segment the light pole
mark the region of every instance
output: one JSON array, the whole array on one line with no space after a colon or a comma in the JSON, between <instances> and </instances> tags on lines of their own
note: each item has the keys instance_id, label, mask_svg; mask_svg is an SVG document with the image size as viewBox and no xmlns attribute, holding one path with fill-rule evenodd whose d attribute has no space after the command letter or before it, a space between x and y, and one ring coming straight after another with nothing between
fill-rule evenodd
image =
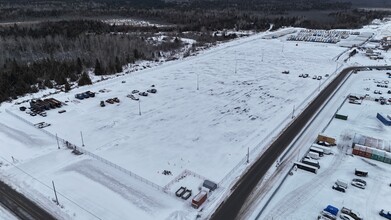
<instances>
[{"instance_id":1,"label":"light pole","mask_svg":"<svg viewBox=\"0 0 391 220\"><path fill-rule=\"evenodd\" d=\"M53 188L56 200L57 205L59 205L59 203L56 191L54 183L54 181L52 181Z\"/></svg>"},{"instance_id":2,"label":"light pole","mask_svg":"<svg viewBox=\"0 0 391 220\"><path fill-rule=\"evenodd\" d=\"M248 146L247 153L247 165L249 162L249 148Z\"/></svg>"},{"instance_id":3,"label":"light pole","mask_svg":"<svg viewBox=\"0 0 391 220\"><path fill-rule=\"evenodd\" d=\"M139 110L139 114L141 117L141 103L140 105L141 101L139 98L138 102Z\"/></svg>"},{"instance_id":4,"label":"light pole","mask_svg":"<svg viewBox=\"0 0 391 220\"><path fill-rule=\"evenodd\" d=\"M321 81L322 80L319 80L318 92L319 91L320 93Z\"/></svg>"},{"instance_id":5,"label":"light pole","mask_svg":"<svg viewBox=\"0 0 391 220\"><path fill-rule=\"evenodd\" d=\"M86 146L84 145L84 141L82 132L80 132L81 136L82 143L82 147Z\"/></svg>"},{"instance_id":6,"label":"light pole","mask_svg":"<svg viewBox=\"0 0 391 220\"><path fill-rule=\"evenodd\" d=\"M294 118L295 106L294 104L292 112L292 120Z\"/></svg>"},{"instance_id":7,"label":"light pole","mask_svg":"<svg viewBox=\"0 0 391 220\"><path fill-rule=\"evenodd\" d=\"M58 138L57 133L56 134L56 139L58 147L59 150L60 148Z\"/></svg>"}]
</instances>

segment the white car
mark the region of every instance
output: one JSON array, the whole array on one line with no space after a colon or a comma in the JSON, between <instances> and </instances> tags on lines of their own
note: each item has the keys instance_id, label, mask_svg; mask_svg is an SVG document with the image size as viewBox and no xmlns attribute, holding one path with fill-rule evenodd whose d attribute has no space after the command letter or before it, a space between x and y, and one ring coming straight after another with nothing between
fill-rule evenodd
<instances>
[{"instance_id":1,"label":"white car","mask_svg":"<svg viewBox=\"0 0 391 220\"><path fill-rule=\"evenodd\" d=\"M358 178L354 178L353 180L352 178L352 181L357 182L359 182L366 186L367 185L366 181Z\"/></svg>"},{"instance_id":2,"label":"white car","mask_svg":"<svg viewBox=\"0 0 391 220\"><path fill-rule=\"evenodd\" d=\"M365 184L364 184L361 182L356 181L352 181L351 184L353 186L357 187L358 188L365 189Z\"/></svg>"},{"instance_id":3,"label":"white car","mask_svg":"<svg viewBox=\"0 0 391 220\"><path fill-rule=\"evenodd\" d=\"M339 217L341 218L339 219L346 220L356 220L354 218L346 214L341 213Z\"/></svg>"}]
</instances>

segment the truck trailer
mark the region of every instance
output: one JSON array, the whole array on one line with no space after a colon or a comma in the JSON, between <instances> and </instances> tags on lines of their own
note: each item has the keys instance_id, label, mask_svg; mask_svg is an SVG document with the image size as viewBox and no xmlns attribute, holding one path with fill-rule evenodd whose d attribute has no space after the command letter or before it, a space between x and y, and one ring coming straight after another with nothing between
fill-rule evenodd
<instances>
[{"instance_id":1,"label":"truck trailer","mask_svg":"<svg viewBox=\"0 0 391 220\"><path fill-rule=\"evenodd\" d=\"M206 201L207 197L207 192L205 191L200 191L192 200L192 206L197 209Z\"/></svg>"}]
</instances>

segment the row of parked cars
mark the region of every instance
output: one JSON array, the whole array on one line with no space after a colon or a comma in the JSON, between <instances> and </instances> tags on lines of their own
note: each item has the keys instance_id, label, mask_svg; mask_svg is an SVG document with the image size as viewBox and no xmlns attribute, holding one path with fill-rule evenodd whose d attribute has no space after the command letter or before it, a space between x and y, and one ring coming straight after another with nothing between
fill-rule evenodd
<instances>
[{"instance_id":1,"label":"row of parked cars","mask_svg":"<svg viewBox=\"0 0 391 220\"><path fill-rule=\"evenodd\" d=\"M339 209L331 205L329 205L324 209L322 210L318 216L318 220L336 220L338 215L339 215L340 219L345 220L363 220L363 219L359 213L351 209L344 207L343 206L339 214Z\"/></svg>"},{"instance_id":2,"label":"row of parked cars","mask_svg":"<svg viewBox=\"0 0 391 220\"><path fill-rule=\"evenodd\" d=\"M106 100L107 103L111 104L118 103L120 102L119 98L115 97L116 98L110 98ZM101 107L105 107L105 101L101 101L100 100L100 105Z\"/></svg>"},{"instance_id":3,"label":"row of parked cars","mask_svg":"<svg viewBox=\"0 0 391 220\"><path fill-rule=\"evenodd\" d=\"M314 79L321 80L322 78L322 76L319 76L315 75L311 78ZM309 74L300 74L299 77L306 78L310 77L309 76Z\"/></svg>"},{"instance_id":4,"label":"row of parked cars","mask_svg":"<svg viewBox=\"0 0 391 220\"><path fill-rule=\"evenodd\" d=\"M149 93L153 94L157 93L157 88L156 90L155 85L151 85L151 88L149 89L145 92L145 91L134 90L130 93L132 94L128 94L127 97L132 99L133 100L138 101L140 96L148 96Z\"/></svg>"}]
</instances>

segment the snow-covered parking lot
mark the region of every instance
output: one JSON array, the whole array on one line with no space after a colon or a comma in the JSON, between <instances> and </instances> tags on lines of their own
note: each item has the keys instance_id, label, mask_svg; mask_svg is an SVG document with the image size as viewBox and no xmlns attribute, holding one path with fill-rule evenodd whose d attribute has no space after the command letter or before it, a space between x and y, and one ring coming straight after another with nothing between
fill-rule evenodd
<instances>
[{"instance_id":1,"label":"snow-covered parking lot","mask_svg":"<svg viewBox=\"0 0 391 220\"><path fill-rule=\"evenodd\" d=\"M351 75L347 84L350 93L361 95L369 94L370 96L363 100L361 105L348 103L347 99L338 112L339 114L348 115L348 120L333 119L324 132L329 135L337 138L338 145L332 148L333 155L326 155L319 160L321 168L317 174L301 170L293 171L293 175L288 177L265 211L263 217L277 219L303 219L303 215L308 219L315 219L321 211L328 205L332 205L340 209L346 207L358 211L364 219L384 219L378 214L381 209L389 210L391 199L391 168L389 164L358 156L352 154L352 144L355 134L360 134L390 142L391 132L391 127L385 125L376 118L377 112L391 112L391 105L383 105L373 100L379 97L372 92L379 89L376 82L388 80L387 71L375 71L364 71ZM338 179L346 181L349 185L345 193L334 190L331 188ZM366 188L362 189L350 185L353 178L360 178L366 181ZM355 169L368 171L368 177L355 177ZM388 89L384 88L385 92L384 97L391 98L391 94L386 94ZM310 146L302 146L303 149L309 149Z\"/></svg>"}]
</instances>

